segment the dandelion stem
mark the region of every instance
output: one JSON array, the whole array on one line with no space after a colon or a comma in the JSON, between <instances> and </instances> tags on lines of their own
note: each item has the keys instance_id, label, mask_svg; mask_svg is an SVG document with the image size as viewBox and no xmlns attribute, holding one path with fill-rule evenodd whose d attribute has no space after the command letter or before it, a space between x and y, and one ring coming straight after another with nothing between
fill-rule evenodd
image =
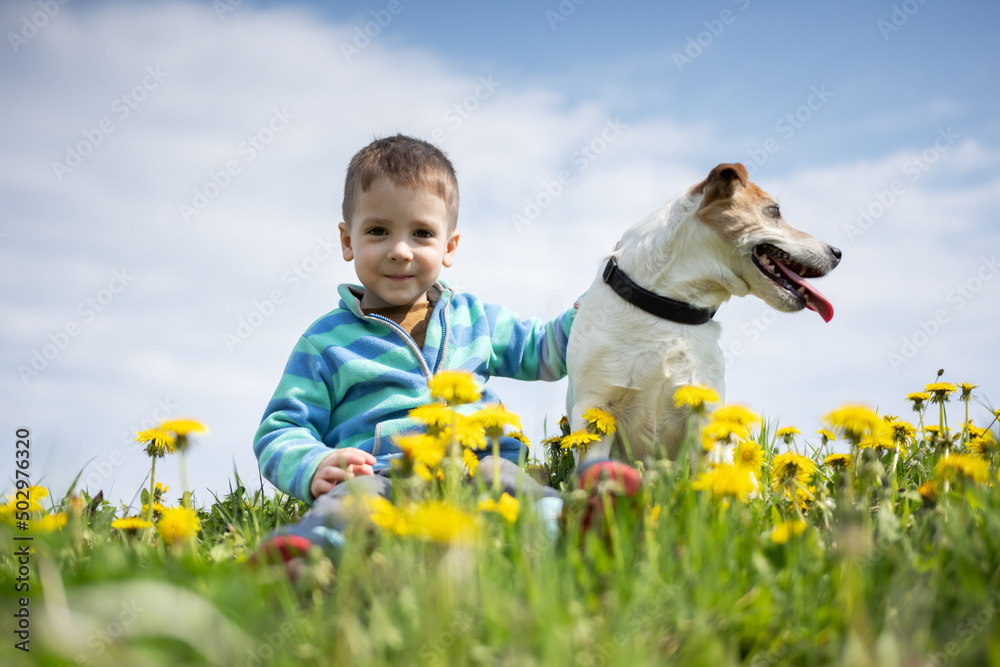
<instances>
[{"instance_id":1,"label":"dandelion stem","mask_svg":"<svg viewBox=\"0 0 1000 667\"><path fill-rule=\"evenodd\" d=\"M181 500L182 507L190 507L190 494L186 466L186 454L184 450L180 450L179 455L180 473L182 485L183 493Z\"/></svg>"},{"instance_id":2,"label":"dandelion stem","mask_svg":"<svg viewBox=\"0 0 1000 667\"><path fill-rule=\"evenodd\" d=\"M146 521L152 523L152 518L154 501L155 483L155 470L156 456L152 457L150 480L150 486L146 516ZM145 537L147 541L151 538L152 532L152 528L150 527L145 530Z\"/></svg>"},{"instance_id":3,"label":"dandelion stem","mask_svg":"<svg viewBox=\"0 0 1000 667\"><path fill-rule=\"evenodd\" d=\"M491 437L493 461L493 491L499 491L500 487L500 448L499 437Z\"/></svg>"}]
</instances>

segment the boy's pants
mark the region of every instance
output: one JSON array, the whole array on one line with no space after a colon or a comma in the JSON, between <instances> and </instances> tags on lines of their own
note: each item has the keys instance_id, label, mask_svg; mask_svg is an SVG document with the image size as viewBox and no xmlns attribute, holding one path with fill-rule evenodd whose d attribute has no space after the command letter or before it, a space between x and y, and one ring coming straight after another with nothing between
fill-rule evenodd
<instances>
[{"instance_id":1,"label":"boy's pants","mask_svg":"<svg viewBox=\"0 0 1000 667\"><path fill-rule=\"evenodd\" d=\"M357 495L380 495L388 500L392 500L392 479L385 474L387 470L368 476L359 476L338 484L323 496L316 498L311 508L296 523L280 528L262 542L277 536L292 535L303 537L324 549L328 554L335 557L344 544L344 534L349 522L349 514L344 510L347 498ZM511 496L529 497L536 502L546 523L558 516L563 502L556 490L540 484L526 473L516 464L505 458L499 458L499 473L500 487ZM480 461L475 473L487 488L492 488L494 480L494 456L486 455Z\"/></svg>"}]
</instances>

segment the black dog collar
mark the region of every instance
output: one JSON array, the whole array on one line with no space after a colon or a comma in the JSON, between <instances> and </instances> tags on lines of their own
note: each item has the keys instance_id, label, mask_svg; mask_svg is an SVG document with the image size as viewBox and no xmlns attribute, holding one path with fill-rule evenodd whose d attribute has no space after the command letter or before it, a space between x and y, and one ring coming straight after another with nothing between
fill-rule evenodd
<instances>
[{"instance_id":1,"label":"black dog collar","mask_svg":"<svg viewBox=\"0 0 1000 667\"><path fill-rule=\"evenodd\" d=\"M679 323L691 325L705 324L711 320L716 311L697 307L656 294L636 284L619 268L615 257L610 257L603 273L603 280L622 298L633 305L660 318Z\"/></svg>"}]
</instances>

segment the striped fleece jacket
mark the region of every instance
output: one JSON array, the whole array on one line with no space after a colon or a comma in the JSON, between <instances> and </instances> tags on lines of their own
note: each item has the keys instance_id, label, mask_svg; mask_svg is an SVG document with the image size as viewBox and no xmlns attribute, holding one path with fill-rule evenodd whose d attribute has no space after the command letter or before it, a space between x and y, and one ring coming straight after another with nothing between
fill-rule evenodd
<instances>
[{"instance_id":1,"label":"striped fleece jacket","mask_svg":"<svg viewBox=\"0 0 1000 667\"><path fill-rule=\"evenodd\" d=\"M296 344L255 436L254 448L263 476L285 493L311 503L310 484L314 472L333 447L356 447L376 456L375 471L388 467L392 458L400 455L391 437L422 428L406 415L411 409L431 402L426 379L441 369L470 371L480 384L493 375L525 380L558 380L566 375L565 356L570 329L576 311L572 308L548 323L538 319L521 319L505 308L486 304L470 294L454 292L444 281L438 281L427 294L434 303L422 351L398 324L380 315L364 315L360 305L363 288L353 285L339 286L340 306L312 324ZM472 410L500 400L492 390L484 387L480 403L466 408Z\"/></svg>"}]
</instances>

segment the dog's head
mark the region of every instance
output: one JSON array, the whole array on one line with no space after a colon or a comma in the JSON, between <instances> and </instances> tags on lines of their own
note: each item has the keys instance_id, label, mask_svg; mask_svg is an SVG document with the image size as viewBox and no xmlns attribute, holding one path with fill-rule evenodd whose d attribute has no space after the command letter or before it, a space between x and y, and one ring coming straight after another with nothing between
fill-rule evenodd
<instances>
[{"instance_id":1,"label":"dog's head","mask_svg":"<svg viewBox=\"0 0 1000 667\"><path fill-rule=\"evenodd\" d=\"M842 251L786 224L776 200L748 179L748 174L742 163L716 165L706 179L692 188L691 193L704 196L696 212L699 219L715 231L733 250L733 271L750 287L750 291L778 311L792 312L807 308L819 313L827 322L833 317L833 306L805 279L824 276L838 266Z\"/></svg>"}]
</instances>

